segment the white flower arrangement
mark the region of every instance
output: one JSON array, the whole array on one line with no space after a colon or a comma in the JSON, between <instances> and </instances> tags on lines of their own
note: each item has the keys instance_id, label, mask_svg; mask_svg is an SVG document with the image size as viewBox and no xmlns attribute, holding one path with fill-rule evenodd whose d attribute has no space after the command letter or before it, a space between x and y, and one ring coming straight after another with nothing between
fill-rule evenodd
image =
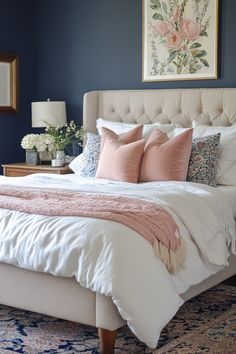
<instances>
[{"instance_id":1,"label":"white flower arrangement","mask_svg":"<svg viewBox=\"0 0 236 354\"><path fill-rule=\"evenodd\" d=\"M81 147L83 142L84 134L85 134L83 128L76 125L74 121L73 120L63 126L52 126L45 121L45 123L49 125L45 128L46 133L53 137L54 137L55 146L55 150L62 151L69 145L74 141L76 141Z\"/></svg>"},{"instance_id":2,"label":"white flower arrangement","mask_svg":"<svg viewBox=\"0 0 236 354\"><path fill-rule=\"evenodd\" d=\"M65 147L69 145L73 142L77 142L81 147L83 142L84 132L83 127L76 126L75 122L71 121L63 126L59 126L55 127L50 125L45 121L49 125L45 129L45 133L39 134L28 134L24 136L21 142L22 148L26 150L32 150L36 152L47 152L51 153L57 151L64 151Z\"/></svg>"},{"instance_id":3,"label":"white flower arrangement","mask_svg":"<svg viewBox=\"0 0 236 354\"><path fill-rule=\"evenodd\" d=\"M38 152L43 152L48 151L46 152L51 152L55 150L55 141L54 137L48 134L39 134L36 143L36 147Z\"/></svg>"},{"instance_id":4,"label":"white flower arrangement","mask_svg":"<svg viewBox=\"0 0 236 354\"><path fill-rule=\"evenodd\" d=\"M51 152L55 150L55 141L54 137L48 134L28 134L22 138L21 144L22 148L26 150L32 150L40 152Z\"/></svg>"},{"instance_id":5,"label":"white flower arrangement","mask_svg":"<svg viewBox=\"0 0 236 354\"><path fill-rule=\"evenodd\" d=\"M21 145L23 149L28 150L32 150L37 151L36 145L38 134L26 134L28 135L24 136L21 142Z\"/></svg>"}]
</instances>

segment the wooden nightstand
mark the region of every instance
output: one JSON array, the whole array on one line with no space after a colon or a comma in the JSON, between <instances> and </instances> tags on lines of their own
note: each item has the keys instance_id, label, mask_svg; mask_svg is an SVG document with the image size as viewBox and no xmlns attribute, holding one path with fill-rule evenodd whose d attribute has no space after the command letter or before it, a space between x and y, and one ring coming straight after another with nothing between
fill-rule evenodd
<instances>
[{"instance_id":1,"label":"wooden nightstand","mask_svg":"<svg viewBox=\"0 0 236 354\"><path fill-rule=\"evenodd\" d=\"M61 167L53 167L50 165L35 165L37 166L32 165L28 165L25 163L15 163L11 164L4 164L2 165L3 169L3 174L6 176L16 177L20 176L24 176L35 173L44 173L63 174L68 174L73 173L71 169L67 166Z\"/></svg>"}]
</instances>

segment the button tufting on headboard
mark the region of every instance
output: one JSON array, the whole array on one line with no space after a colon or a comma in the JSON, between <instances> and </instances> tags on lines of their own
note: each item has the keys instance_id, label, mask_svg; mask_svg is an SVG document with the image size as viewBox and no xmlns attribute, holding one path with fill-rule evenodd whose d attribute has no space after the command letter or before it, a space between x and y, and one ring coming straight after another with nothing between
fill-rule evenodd
<instances>
[{"instance_id":1,"label":"button tufting on headboard","mask_svg":"<svg viewBox=\"0 0 236 354\"><path fill-rule=\"evenodd\" d=\"M192 121L196 121L199 124L228 126L236 123L236 88L229 89L229 88L215 89L191 89L155 90L125 90L103 91L97 91L89 92L84 95L83 118L83 123L86 130L96 132L96 120L99 116L104 119L121 122L150 124L155 122L168 123L177 123L185 127L192 127Z\"/></svg>"}]
</instances>

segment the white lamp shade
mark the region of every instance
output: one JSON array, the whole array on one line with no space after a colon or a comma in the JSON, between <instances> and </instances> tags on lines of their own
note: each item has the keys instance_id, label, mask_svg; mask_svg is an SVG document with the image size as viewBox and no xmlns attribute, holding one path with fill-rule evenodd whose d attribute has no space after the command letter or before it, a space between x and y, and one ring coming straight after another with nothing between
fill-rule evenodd
<instances>
[{"instance_id":1,"label":"white lamp shade","mask_svg":"<svg viewBox=\"0 0 236 354\"><path fill-rule=\"evenodd\" d=\"M66 112L66 105L64 101L43 101L39 102L32 102L31 106L32 110L32 127L36 128L39 127L45 127L49 125L54 126L61 126L66 124L67 123Z\"/></svg>"}]
</instances>

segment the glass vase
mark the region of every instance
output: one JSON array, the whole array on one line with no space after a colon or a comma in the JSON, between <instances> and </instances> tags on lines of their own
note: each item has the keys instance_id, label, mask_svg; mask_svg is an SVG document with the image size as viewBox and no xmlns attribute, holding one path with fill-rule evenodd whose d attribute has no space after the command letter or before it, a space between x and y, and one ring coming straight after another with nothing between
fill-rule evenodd
<instances>
[{"instance_id":1,"label":"glass vase","mask_svg":"<svg viewBox=\"0 0 236 354\"><path fill-rule=\"evenodd\" d=\"M34 150L26 150L26 164L31 165L37 165L38 163L38 152Z\"/></svg>"},{"instance_id":2,"label":"glass vase","mask_svg":"<svg viewBox=\"0 0 236 354\"><path fill-rule=\"evenodd\" d=\"M63 163L65 159L65 155L64 151L56 151L56 155L55 156L56 160L63 160Z\"/></svg>"},{"instance_id":3,"label":"glass vase","mask_svg":"<svg viewBox=\"0 0 236 354\"><path fill-rule=\"evenodd\" d=\"M52 153L47 151L41 151L40 153L39 151L39 156L40 164L46 165L50 165L51 163L52 157Z\"/></svg>"}]
</instances>

